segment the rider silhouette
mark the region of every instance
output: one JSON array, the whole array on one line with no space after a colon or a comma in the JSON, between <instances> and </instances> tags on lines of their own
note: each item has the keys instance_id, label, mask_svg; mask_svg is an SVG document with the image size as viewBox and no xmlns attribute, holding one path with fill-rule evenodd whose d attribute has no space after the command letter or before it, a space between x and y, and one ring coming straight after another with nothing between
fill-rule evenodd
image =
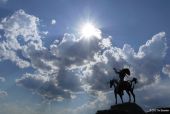
<instances>
[{"instance_id":1,"label":"rider silhouette","mask_svg":"<svg viewBox=\"0 0 170 114\"><path fill-rule=\"evenodd\" d=\"M116 72L115 73L119 75L120 80L119 81L118 88L121 87L124 81L124 79L126 75L130 75L130 70L126 68L127 69L124 69L117 71L117 69L115 68L112 69ZM124 94L123 91L121 91L119 92L123 95Z\"/></svg>"}]
</instances>

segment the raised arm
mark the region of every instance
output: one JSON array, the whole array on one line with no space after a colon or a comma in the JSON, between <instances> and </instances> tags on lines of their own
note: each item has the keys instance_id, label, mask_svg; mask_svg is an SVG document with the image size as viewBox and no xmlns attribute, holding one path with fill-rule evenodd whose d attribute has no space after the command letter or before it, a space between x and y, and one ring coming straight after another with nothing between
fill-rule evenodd
<instances>
[{"instance_id":1,"label":"raised arm","mask_svg":"<svg viewBox=\"0 0 170 114\"><path fill-rule=\"evenodd\" d=\"M118 72L116 68L114 68L112 69L116 72L115 73L119 74L121 72Z\"/></svg>"}]
</instances>

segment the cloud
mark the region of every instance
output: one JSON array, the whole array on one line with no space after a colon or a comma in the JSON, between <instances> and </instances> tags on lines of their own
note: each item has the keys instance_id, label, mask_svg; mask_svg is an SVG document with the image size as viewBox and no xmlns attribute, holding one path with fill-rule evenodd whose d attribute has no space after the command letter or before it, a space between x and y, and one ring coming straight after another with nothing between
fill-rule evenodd
<instances>
[{"instance_id":1,"label":"cloud","mask_svg":"<svg viewBox=\"0 0 170 114\"><path fill-rule=\"evenodd\" d=\"M71 93L75 91L81 90L80 81L77 75L76 77L73 72L66 70L65 65L62 65L64 61L64 60L60 61L60 59L55 56L51 51L42 45L42 39L41 41L42 36L40 35L41 33L38 28L39 22L39 18L36 17L32 15L27 14L24 10L19 10L9 17L3 18L1 22L1 26L0 30L4 31L3 37L5 38L1 41L0 50L1 53L0 56L1 61L5 60L9 60L13 62L18 66L21 68L31 67L35 69L35 71L40 73L34 74L29 74L29 77L27 73L19 80L17 80L17 83L19 83L25 87L34 91L35 90L36 91L37 87L42 85L43 83L43 87L40 88L41 91L36 92L37 93L44 97L48 99L53 99L51 98L57 99L73 97L71 95ZM50 84L51 82L52 81L48 81L42 82L44 81L39 79L44 78L40 75L44 75L44 77L49 78L55 77L55 83ZM31 86L27 84L27 82L31 82L33 83L38 81L39 83L33 84L36 86ZM48 85L50 89L46 89L42 91L41 89L43 89L44 85ZM68 79L65 82L64 78ZM60 72L62 71L66 72L64 73ZM60 82L56 81L60 79Z\"/></svg>"},{"instance_id":2,"label":"cloud","mask_svg":"<svg viewBox=\"0 0 170 114\"><path fill-rule=\"evenodd\" d=\"M167 48L168 48L167 45L165 36L165 32L160 32L160 33L153 36L152 39L147 41L145 45L140 46L138 54L140 56L145 57L149 56L149 57L151 56L153 58L159 58L163 57L161 58L165 57Z\"/></svg>"},{"instance_id":3,"label":"cloud","mask_svg":"<svg viewBox=\"0 0 170 114\"><path fill-rule=\"evenodd\" d=\"M45 99L54 100L63 100L65 98L71 98L71 97L70 93L66 90L63 89L59 87L57 82L56 81L56 80L49 79L47 76L43 76L43 74L39 75L41 74L28 74L28 73L24 75L21 79L17 79L16 82L16 83L25 87L31 90L33 90L33 92L35 92L39 94L45 98Z\"/></svg>"},{"instance_id":4,"label":"cloud","mask_svg":"<svg viewBox=\"0 0 170 114\"><path fill-rule=\"evenodd\" d=\"M22 52L24 48L26 48L28 44L33 43L37 45L37 47L41 47L42 46L42 42L38 28L39 22L39 18L36 17L28 14L26 14L24 10L19 10L9 17L3 18L0 24L1 25L0 29L3 31L4 31L3 37L4 37L3 41L0 44L0 50L1 54L0 55L0 59L5 60L10 60L15 63L18 66L21 68L29 67L30 65L29 61L27 61L23 59L24 57L18 55L23 55L18 53L21 52Z\"/></svg>"},{"instance_id":5,"label":"cloud","mask_svg":"<svg viewBox=\"0 0 170 114\"><path fill-rule=\"evenodd\" d=\"M97 92L95 97L93 96L88 96L88 98L84 104L79 105L75 108L67 108L67 110L61 111L60 114L66 114L64 113L75 114L93 114L97 112L99 110L104 110L109 109L111 105L113 105L114 100L113 93L114 92L110 92L104 93L100 91L101 92Z\"/></svg>"},{"instance_id":6,"label":"cloud","mask_svg":"<svg viewBox=\"0 0 170 114\"><path fill-rule=\"evenodd\" d=\"M19 79L16 80L16 83L19 85L23 86L28 89L29 89L34 92L40 95L44 98L48 100L55 100L60 101L66 99L70 99L74 97L76 93L82 91L82 90L79 78L72 73L66 70L64 71L60 71L58 74L53 72L50 74L44 73L44 74L40 72L33 74L29 74L27 73Z\"/></svg>"},{"instance_id":7,"label":"cloud","mask_svg":"<svg viewBox=\"0 0 170 114\"><path fill-rule=\"evenodd\" d=\"M0 97L3 97L8 95L9 94L5 91L0 90ZM4 77L0 77L0 82L5 82L6 81Z\"/></svg>"},{"instance_id":8,"label":"cloud","mask_svg":"<svg viewBox=\"0 0 170 114\"><path fill-rule=\"evenodd\" d=\"M169 92L167 87L169 86L169 80L166 81L161 79L160 78L159 82L153 84L142 89L142 91L138 89L137 91L135 88L134 92L136 96L136 102L146 111L154 107L164 107L169 106L169 103L167 99L169 99L170 92ZM100 91L96 93L96 97L90 98L88 99L91 99L87 101L87 102L82 105L78 107L73 110L71 110L71 108L69 113L73 112L71 113L75 114L74 113L80 114L78 113L85 114L87 113L87 110L89 114L93 114L96 113L97 110L104 110L109 108L115 102L115 98L113 96L113 91L109 92L106 92L104 93ZM126 93L125 93L124 97L123 95L124 102L128 101L128 97ZM118 96L118 102L121 102L120 98Z\"/></svg>"},{"instance_id":9,"label":"cloud","mask_svg":"<svg viewBox=\"0 0 170 114\"><path fill-rule=\"evenodd\" d=\"M83 38L83 36L79 36L72 34L65 33L63 37L59 39L57 39L51 44L47 47L44 46L42 38L43 31L39 30L40 25L39 18L32 15L28 14L23 10L19 10L9 17L3 18L0 24L0 29L4 31L4 34L2 35L3 39L0 43L0 60L9 60L13 62L21 68L33 67L34 71L33 73L26 73L20 78L16 80L16 83L38 94L44 98L50 100L60 100L73 98L78 92L86 92L90 93L94 95L100 91L104 93L111 91L107 83L110 79L119 77L113 72L113 67L120 69L124 67L128 67L131 71L131 77L137 77L139 81L138 88L142 88L153 84L159 82L160 78L161 78L160 73L162 69L163 64L163 60L166 55L167 47L165 33L161 32L155 35L149 40L144 44L140 46L137 52L128 44L124 44L123 48L120 48L114 45L113 44L113 40L111 36L103 37L101 33L99 38L95 36L89 39Z\"/></svg>"},{"instance_id":10,"label":"cloud","mask_svg":"<svg viewBox=\"0 0 170 114\"><path fill-rule=\"evenodd\" d=\"M0 81L3 82L5 82L6 81L4 77L0 77Z\"/></svg>"},{"instance_id":11,"label":"cloud","mask_svg":"<svg viewBox=\"0 0 170 114\"><path fill-rule=\"evenodd\" d=\"M5 91L1 91L0 89L0 97L3 97L8 95L9 94Z\"/></svg>"},{"instance_id":12,"label":"cloud","mask_svg":"<svg viewBox=\"0 0 170 114\"><path fill-rule=\"evenodd\" d=\"M163 67L162 71L164 74L170 77L170 65L168 64L167 64Z\"/></svg>"},{"instance_id":13,"label":"cloud","mask_svg":"<svg viewBox=\"0 0 170 114\"><path fill-rule=\"evenodd\" d=\"M26 43L26 44L32 41L37 42L37 46L39 43L40 47L42 44L42 42L40 38L39 29L38 31L39 18L36 17L32 15L30 15L26 13L25 12L25 11L21 9L21 10L16 11L14 14L9 17L4 18L1 22L1 23L3 27L3 29L5 33L4 35L9 42L10 40L14 41L16 47L12 47L15 45L12 45L11 48L15 49L19 49L21 45L17 40L20 40L23 39L25 41L22 43ZM21 39L18 37L21 36L23 37Z\"/></svg>"},{"instance_id":14,"label":"cloud","mask_svg":"<svg viewBox=\"0 0 170 114\"><path fill-rule=\"evenodd\" d=\"M169 80L166 80L162 79L157 83L156 83L151 86L146 88L141 91L136 91L136 97L139 104L142 105L143 108L147 111L152 108L155 107L153 108L160 107L165 107L169 106L168 98L169 100L170 98L170 92L168 91L169 87L168 89L169 84Z\"/></svg>"},{"instance_id":15,"label":"cloud","mask_svg":"<svg viewBox=\"0 0 170 114\"><path fill-rule=\"evenodd\" d=\"M161 32L151 38L153 39L147 41L144 45L140 46L138 52L135 52L133 48L129 45L125 44L122 49L112 45L111 37L100 39L94 37L89 41L81 37L77 37L72 34L65 34L61 40L57 40L52 44L50 45L50 49L44 48L37 48L36 45L32 45L24 51L26 57L32 61L32 65L37 71L33 74L25 74L22 78L17 80L17 83L25 87L34 91L44 97L48 99L59 99L72 98L76 92L86 91L94 95L99 91L106 92L110 91L107 82L114 77L114 78L118 78L112 69L114 67L121 68L126 67L130 68L131 72L131 77L137 77L139 81L138 88L142 88L153 84L159 82L160 78L159 72L161 71L163 58L165 57L167 48L165 33ZM44 86L48 85L49 83L48 89L44 89ZM156 55L152 52L160 52ZM49 79L44 81L44 78ZM43 92L41 91L43 87ZM52 92L55 90L56 92Z\"/></svg>"},{"instance_id":16,"label":"cloud","mask_svg":"<svg viewBox=\"0 0 170 114\"><path fill-rule=\"evenodd\" d=\"M50 46L50 50L45 48L36 48L36 45L31 46L27 46L28 48L24 50L24 55L32 61L32 66L39 72L34 74L31 74L30 73L28 77L26 73L22 78L17 80L17 84L23 85L25 87L32 90L41 95L44 96L49 99L66 98L72 98L73 95L75 95L74 93L83 91L82 86L82 85L79 73L80 73L78 69L74 69L74 67L81 67L87 59L87 61L88 61L92 59L95 52L95 50L100 50L95 46L99 47L98 45L98 41L94 40L88 43L85 39L79 38L77 38L73 35L69 34L65 34L62 40L61 41L57 41L57 40ZM42 93L42 91L37 91L37 88L41 88L40 89L47 84L51 83L48 89L44 89ZM44 77L54 81L53 86L51 81L47 81L39 80ZM86 49L86 45L88 45L90 49ZM54 91L61 91L59 92L53 92L54 90L52 89L57 89ZM31 86L34 85L34 80L36 84L36 86Z\"/></svg>"},{"instance_id":17,"label":"cloud","mask_svg":"<svg viewBox=\"0 0 170 114\"><path fill-rule=\"evenodd\" d=\"M52 19L51 22L52 25L56 24L56 20L54 19Z\"/></svg>"},{"instance_id":18,"label":"cloud","mask_svg":"<svg viewBox=\"0 0 170 114\"><path fill-rule=\"evenodd\" d=\"M142 87L151 85L156 82L159 81L159 76L160 78L159 72L161 71L163 64L163 58L165 57L167 48L166 40L164 31L155 35L143 45L140 46L138 52L135 52L133 48L129 45L125 44L122 49L117 47L112 46L108 49L104 50L103 53L98 53L95 58L97 62L93 65L87 65L84 72L85 78L83 79L87 85L88 87L89 85L90 90L99 91L105 91L110 90L106 88L108 88L107 81L113 78L117 78L118 77L111 68L116 67L119 69L126 67L130 68L131 72L131 77L137 77L139 81L138 86L138 88L142 88Z\"/></svg>"},{"instance_id":19,"label":"cloud","mask_svg":"<svg viewBox=\"0 0 170 114\"><path fill-rule=\"evenodd\" d=\"M111 106L112 102L111 102L113 99L114 98L110 96L113 96L109 93L96 92L98 93L96 95L98 96L95 98L88 98L92 100L89 100L84 104L70 111L69 113L72 112L74 114L81 114L79 113L83 114L87 114L87 110L88 112L88 114L93 114L97 112L97 110L103 110L107 109Z\"/></svg>"},{"instance_id":20,"label":"cloud","mask_svg":"<svg viewBox=\"0 0 170 114\"><path fill-rule=\"evenodd\" d=\"M25 46L22 52L23 56L28 59L31 63L31 66L36 69L43 71L57 70L59 68L55 66L54 66L52 61L56 60L55 59L55 58L50 52L49 50L48 52L48 49L44 47L38 47L36 43L30 43L26 46Z\"/></svg>"},{"instance_id":21,"label":"cloud","mask_svg":"<svg viewBox=\"0 0 170 114\"><path fill-rule=\"evenodd\" d=\"M95 38L88 41L85 39L74 36L76 35L70 34L64 34L64 36L62 40L57 44L57 41L55 41L56 43L51 45L51 50L52 54L56 56L65 66L76 65L82 65L85 60L92 60L95 53L99 51L100 51L100 46L98 45L99 41L99 39Z\"/></svg>"}]
</instances>

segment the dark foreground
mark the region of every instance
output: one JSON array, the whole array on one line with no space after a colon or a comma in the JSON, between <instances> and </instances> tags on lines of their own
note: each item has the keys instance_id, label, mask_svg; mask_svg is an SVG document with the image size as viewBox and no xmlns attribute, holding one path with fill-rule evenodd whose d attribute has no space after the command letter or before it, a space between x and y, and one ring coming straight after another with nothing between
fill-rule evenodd
<instances>
[{"instance_id":1,"label":"dark foreground","mask_svg":"<svg viewBox=\"0 0 170 114\"><path fill-rule=\"evenodd\" d=\"M135 103L123 103L125 104L120 104L111 106L111 108L107 110L100 110L95 113L97 114L170 114L170 108L157 108L149 112L145 112L140 106Z\"/></svg>"}]
</instances>

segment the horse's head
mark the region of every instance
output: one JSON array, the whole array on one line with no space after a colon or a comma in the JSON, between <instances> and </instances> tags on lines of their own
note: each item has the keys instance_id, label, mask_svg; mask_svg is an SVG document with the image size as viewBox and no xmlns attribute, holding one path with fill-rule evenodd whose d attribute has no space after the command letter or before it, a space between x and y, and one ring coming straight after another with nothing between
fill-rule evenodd
<instances>
[{"instance_id":1,"label":"horse's head","mask_svg":"<svg viewBox=\"0 0 170 114\"><path fill-rule=\"evenodd\" d=\"M113 85L116 86L114 85L118 83L119 82L115 79L111 79L113 80L110 80L110 87L111 89Z\"/></svg>"},{"instance_id":2,"label":"horse's head","mask_svg":"<svg viewBox=\"0 0 170 114\"><path fill-rule=\"evenodd\" d=\"M138 78L133 78L132 81L134 81L135 84L138 82L137 79Z\"/></svg>"}]
</instances>

